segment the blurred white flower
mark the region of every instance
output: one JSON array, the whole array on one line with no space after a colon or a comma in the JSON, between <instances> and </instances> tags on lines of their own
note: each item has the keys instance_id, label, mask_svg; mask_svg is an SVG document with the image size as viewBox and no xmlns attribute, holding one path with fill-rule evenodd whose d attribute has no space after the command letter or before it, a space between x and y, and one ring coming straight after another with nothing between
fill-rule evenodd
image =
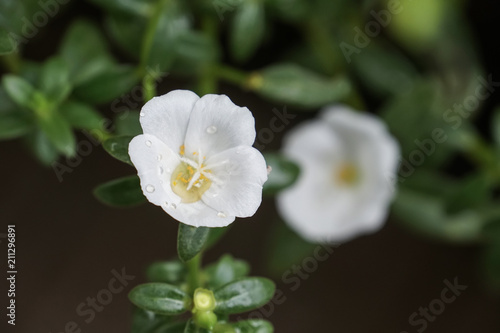
<instances>
[{"instance_id":1,"label":"blurred white flower","mask_svg":"<svg viewBox=\"0 0 500 333\"><path fill-rule=\"evenodd\" d=\"M144 134L134 137L129 146L129 154L134 165L137 169L143 192L150 202L161 207L170 215L179 221L192 226L219 227L227 226L237 217L248 217L253 215L261 203L262 197L262 185L267 179L266 163L261 153L252 146L255 136L254 118L248 109L234 105L226 95L206 95L200 98L192 92L184 90L175 90L165 95L154 98L145 104L141 111L140 121Z\"/></svg>"},{"instance_id":2,"label":"blurred white flower","mask_svg":"<svg viewBox=\"0 0 500 333\"><path fill-rule=\"evenodd\" d=\"M285 221L298 233L307 240L314 242L344 242L360 234L376 231L382 226L387 216L390 203L394 194L394 185L392 181L397 171L399 155L399 147L396 141L388 132L384 124L377 118L369 114L356 112L344 106L330 106L323 111L320 118L301 124L287 135L284 140L283 153L301 167L301 173L296 183L279 194L277 200L278 208Z\"/></svg>"}]
</instances>

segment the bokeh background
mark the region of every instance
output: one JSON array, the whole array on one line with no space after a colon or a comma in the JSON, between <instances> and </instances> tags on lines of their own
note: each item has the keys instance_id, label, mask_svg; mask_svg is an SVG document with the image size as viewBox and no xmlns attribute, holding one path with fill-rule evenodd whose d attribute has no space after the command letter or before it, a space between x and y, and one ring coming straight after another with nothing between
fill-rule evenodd
<instances>
[{"instance_id":1,"label":"bokeh background","mask_svg":"<svg viewBox=\"0 0 500 333\"><path fill-rule=\"evenodd\" d=\"M128 209L109 208L96 201L92 194L93 188L102 182L134 173L134 169L113 159L98 146L69 174L65 174L63 182L59 182L53 170L40 165L28 153L21 141L0 142L0 171L2 187L0 194L0 233L6 233L7 224L15 224L18 274L16 298L18 308L15 328L7 325L4 317L0 322L1 332L64 332L68 322L74 321L83 332L129 332L132 306L126 296L130 287L145 281L144 270L150 262L175 258L177 224L159 208L148 204ZM279 276L273 276L286 301L267 310L277 332L417 332L416 327L409 325L409 316L440 296L446 279L452 281L455 277L468 288L427 327L426 332L500 332L500 298L487 287L479 269L482 248L478 246L450 245L425 239L402 227L392 216L384 228L376 234L361 237L338 247L326 261L319 263L317 269L302 280L297 291ZM220 243L206 254L205 262L211 262L225 252L249 261L254 275L270 275L266 263L269 244L276 224L276 210L272 199L266 199L256 215L248 219L239 219ZM500 4L494 0L469 1L466 13L485 72L499 79L498 19L500 15ZM87 16L99 23L101 11L87 2L72 1L56 16L25 47L25 58L42 61L54 52L70 22L76 17ZM76 312L78 305L107 286L113 271L123 269L136 278L87 324ZM249 106L257 121L257 131L269 124L273 108L282 109L284 105L264 101L252 93L222 85L220 91L230 96L236 104ZM496 95L487 100L476 122L479 128L487 129L490 112L500 99ZM257 67L266 62L267 57L280 51L280 42L266 46L248 66ZM189 86L184 80L169 75L157 89L161 93ZM297 32L285 26L278 26L279 40L292 40ZM1 264L1 271L6 272L6 240L0 238ZM469 167L460 160L450 171L459 175ZM278 133L267 149L279 149L282 133ZM0 293L1 309L5 306L7 284L2 283ZM290 128L312 115L301 114L290 124ZM103 114L112 115L107 108L102 107Z\"/></svg>"}]
</instances>

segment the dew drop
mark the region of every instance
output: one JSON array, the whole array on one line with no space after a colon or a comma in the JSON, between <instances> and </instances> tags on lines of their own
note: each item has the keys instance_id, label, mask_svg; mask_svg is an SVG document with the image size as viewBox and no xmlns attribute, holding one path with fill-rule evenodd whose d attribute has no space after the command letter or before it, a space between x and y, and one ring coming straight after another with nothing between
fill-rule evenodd
<instances>
[{"instance_id":1,"label":"dew drop","mask_svg":"<svg viewBox=\"0 0 500 333\"><path fill-rule=\"evenodd\" d=\"M157 156L157 160L160 161L161 161L163 157L161 154Z\"/></svg>"},{"instance_id":2,"label":"dew drop","mask_svg":"<svg viewBox=\"0 0 500 333\"><path fill-rule=\"evenodd\" d=\"M221 211L217 213L217 216L221 218L225 218L228 216L223 212Z\"/></svg>"},{"instance_id":3,"label":"dew drop","mask_svg":"<svg viewBox=\"0 0 500 333\"><path fill-rule=\"evenodd\" d=\"M217 131L217 127L216 127L212 125L213 126L209 126L206 130L207 133L210 134L215 134Z\"/></svg>"},{"instance_id":4,"label":"dew drop","mask_svg":"<svg viewBox=\"0 0 500 333\"><path fill-rule=\"evenodd\" d=\"M162 174L164 173L164 171L163 167L160 166L159 169L159 173Z\"/></svg>"},{"instance_id":5,"label":"dew drop","mask_svg":"<svg viewBox=\"0 0 500 333\"><path fill-rule=\"evenodd\" d=\"M151 147L152 146L152 142L149 140L148 139L145 143L147 147Z\"/></svg>"},{"instance_id":6,"label":"dew drop","mask_svg":"<svg viewBox=\"0 0 500 333\"><path fill-rule=\"evenodd\" d=\"M171 169L170 168L166 168L166 170L164 170L168 173L171 173Z\"/></svg>"},{"instance_id":7,"label":"dew drop","mask_svg":"<svg viewBox=\"0 0 500 333\"><path fill-rule=\"evenodd\" d=\"M173 209L176 209L177 208L176 204L173 203L169 206Z\"/></svg>"},{"instance_id":8,"label":"dew drop","mask_svg":"<svg viewBox=\"0 0 500 333\"><path fill-rule=\"evenodd\" d=\"M146 186L146 191L149 193L153 193L155 191L155 187L154 186L149 184L149 185Z\"/></svg>"},{"instance_id":9,"label":"dew drop","mask_svg":"<svg viewBox=\"0 0 500 333\"><path fill-rule=\"evenodd\" d=\"M144 112L140 112L140 116L143 117L145 116L145 113Z\"/></svg>"}]
</instances>

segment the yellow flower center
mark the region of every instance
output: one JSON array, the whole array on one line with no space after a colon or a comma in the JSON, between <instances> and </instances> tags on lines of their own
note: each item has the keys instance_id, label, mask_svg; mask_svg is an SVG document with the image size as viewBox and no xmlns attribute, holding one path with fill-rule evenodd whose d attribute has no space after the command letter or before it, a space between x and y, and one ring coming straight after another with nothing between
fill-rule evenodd
<instances>
[{"instance_id":1,"label":"yellow flower center","mask_svg":"<svg viewBox=\"0 0 500 333\"><path fill-rule=\"evenodd\" d=\"M335 180L342 185L352 185L356 183L358 181L359 177L359 173L357 167L351 163L343 163L340 168L335 170Z\"/></svg>"},{"instance_id":2,"label":"yellow flower center","mask_svg":"<svg viewBox=\"0 0 500 333\"><path fill-rule=\"evenodd\" d=\"M203 163L204 157L198 156L198 162L194 161L185 157L185 149L183 144L180 148L181 162L174 170L171 177L171 185L172 191L180 197L183 203L193 203L199 201L204 193L210 188L212 182L209 178L212 171L206 169ZM197 153L193 153L193 155L200 155Z\"/></svg>"}]
</instances>

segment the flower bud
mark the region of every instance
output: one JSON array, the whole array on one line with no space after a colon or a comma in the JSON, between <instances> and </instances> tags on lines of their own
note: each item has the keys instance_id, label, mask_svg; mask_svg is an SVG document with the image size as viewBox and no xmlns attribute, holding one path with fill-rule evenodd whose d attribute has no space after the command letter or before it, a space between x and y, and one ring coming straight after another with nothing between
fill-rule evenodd
<instances>
[{"instance_id":1,"label":"flower bud","mask_svg":"<svg viewBox=\"0 0 500 333\"><path fill-rule=\"evenodd\" d=\"M197 326L206 329L210 331L212 331L217 322L217 316L211 311L196 311L194 314L194 320Z\"/></svg>"},{"instance_id":2,"label":"flower bud","mask_svg":"<svg viewBox=\"0 0 500 333\"><path fill-rule=\"evenodd\" d=\"M215 298L213 292L210 290L205 289L201 288L199 288L195 290L194 295L194 307L193 312L196 312L211 311L216 308L215 307Z\"/></svg>"}]
</instances>

